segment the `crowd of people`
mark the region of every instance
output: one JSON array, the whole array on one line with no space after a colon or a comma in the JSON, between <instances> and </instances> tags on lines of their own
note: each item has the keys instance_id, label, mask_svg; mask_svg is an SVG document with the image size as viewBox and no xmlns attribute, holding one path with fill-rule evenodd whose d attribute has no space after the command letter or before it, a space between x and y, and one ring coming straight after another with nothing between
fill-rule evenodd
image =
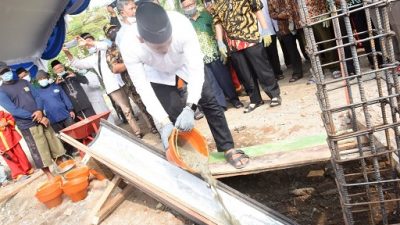
<instances>
[{"instance_id":1,"label":"crowd of people","mask_svg":"<svg viewBox=\"0 0 400 225\"><path fill-rule=\"evenodd\" d=\"M28 175L32 172L32 168L18 143L21 138L14 128L18 127L27 143L36 168L41 168L51 178L49 167L53 160L57 160L65 154L74 154L74 149L56 138L55 133L81 119L110 110L103 99L103 89L109 97L122 119L126 121L136 137L141 138L146 134L138 123L138 117L134 113L132 102L138 107L149 132L159 133L164 148L168 149L168 139L174 127L184 131L193 130L195 118L200 118L204 115L208 123L218 151L223 153L228 163L239 169L245 167L250 161L249 156L241 150L236 148L224 113L230 104L237 109L244 108L244 113L250 113L264 103L261 90L268 96L270 108L280 106L282 102L279 83L284 77L278 53L278 41L282 49L285 66L293 71L288 82L297 82L303 78L304 71L302 55L308 61L304 45L304 35L300 22L298 7L294 0L204 1L204 5L197 5L197 0L180 0L181 12L164 10L157 0L119 0L106 8L111 15L110 23L102 28L108 41L98 41L91 33L83 33L75 39L77 45L86 48L90 54L85 58L79 58L70 53L70 46L64 46L63 53L68 57L69 68L56 59L50 63L52 70L48 72L40 70L33 76L23 68L16 70L14 75L9 66L0 61L0 105L10 113L0 112L0 138L0 151L12 171L12 178ZM333 30L326 22L313 27L319 42L333 38ZM319 15L328 12L326 4L322 1L307 1L310 15ZM364 29L365 18L360 10L354 17L356 29ZM324 63L336 61L338 57L336 51L328 51L321 56ZM244 106L238 97L243 87L249 98L249 104ZM334 78L341 76L338 63L329 67ZM332 42L326 42L322 47L327 49L332 47ZM349 74L354 72L351 66L351 61L347 61ZM351 0L349 5L363 2ZM364 46L367 52L371 51L370 46ZM350 50L345 48L347 56Z\"/></svg>"}]
</instances>

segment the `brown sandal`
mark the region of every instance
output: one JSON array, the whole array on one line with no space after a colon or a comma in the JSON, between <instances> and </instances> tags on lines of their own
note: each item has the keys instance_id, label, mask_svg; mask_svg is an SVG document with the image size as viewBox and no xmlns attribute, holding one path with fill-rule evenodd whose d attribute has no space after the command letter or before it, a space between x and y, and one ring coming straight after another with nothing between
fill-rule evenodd
<instances>
[{"instance_id":1,"label":"brown sandal","mask_svg":"<svg viewBox=\"0 0 400 225\"><path fill-rule=\"evenodd\" d=\"M234 167L237 169L241 169L245 167L250 161L251 160L247 160L247 161L248 162L244 163L240 160L245 159L249 159L249 156L243 151L239 149L235 149L233 150L232 150L227 153L225 152L224 156L228 163L229 163ZM233 156L234 155L238 155L236 154L240 154L240 156L234 159ZM238 164L239 163L241 164Z\"/></svg>"}]
</instances>

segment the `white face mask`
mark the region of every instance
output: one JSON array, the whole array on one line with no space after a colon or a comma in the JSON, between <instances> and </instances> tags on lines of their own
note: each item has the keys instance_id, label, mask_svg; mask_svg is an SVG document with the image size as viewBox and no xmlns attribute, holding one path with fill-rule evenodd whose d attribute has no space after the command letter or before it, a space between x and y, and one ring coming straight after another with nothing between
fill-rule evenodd
<instances>
[{"instance_id":1,"label":"white face mask","mask_svg":"<svg viewBox=\"0 0 400 225\"><path fill-rule=\"evenodd\" d=\"M21 79L28 81L26 82L31 82L31 78L29 74L26 75L26 76Z\"/></svg>"},{"instance_id":2,"label":"white face mask","mask_svg":"<svg viewBox=\"0 0 400 225\"><path fill-rule=\"evenodd\" d=\"M38 82L41 87L45 87L49 85L49 80L47 79L41 79L43 80L39 80Z\"/></svg>"},{"instance_id":3,"label":"white face mask","mask_svg":"<svg viewBox=\"0 0 400 225\"><path fill-rule=\"evenodd\" d=\"M197 11L197 9L195 5L194 6L188 9L184 9L184 14L188 17L192 17Z\"/></svg>"},{"instance_id":4,"label":"white face mask","mask_svg":"<svg viewBox=\"0 0 400 225\"><path fill-rule=\"evenodd\" d=\"M136 18L134 17L127 17L126 20L131 24L137 23L136 22Z\"/></svg>"},{"instance_id":5,"label":"white face mask","mask_svg":"<svg viewBox=\"0 0 400 225\"><path fill-rule=\"evenodd\" d=\"M88 50L88 53L91 54L92 54L96 53L97 49L96 46L92 46L94 47L90 47Z\"/></svg>"},{"instance_id":6,"label":"white face mask","mask_svg":"<svg viewBox=\"0 0 400 225\"><path fill-rule=\"evenodd\" d=\"M66 71L63 71L63 72L56 74L60 77L61 77L65 75L66 73Z\"/></svg>"},{"instance_id":7,"label":"white face mask","mask_svg":"<svg viewBox=\"0 0 400 225\"><path fill-rule=\"evenodd\" d=\"M6 72L2 75L2 80L7 82L12 80L13 78L13 73L10 71Z\"/></svg>"}]
</instances>

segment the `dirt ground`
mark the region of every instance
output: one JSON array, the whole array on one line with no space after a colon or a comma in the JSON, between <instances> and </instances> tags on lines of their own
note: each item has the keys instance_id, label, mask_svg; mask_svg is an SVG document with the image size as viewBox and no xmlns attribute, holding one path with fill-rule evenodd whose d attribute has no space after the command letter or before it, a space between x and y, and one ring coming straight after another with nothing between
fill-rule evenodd
<instances>
[{"instance_id":1,"label":"dirt ground","mask_svg":"<svg viewBox=\"0 0 400 225\"><path fill-rule=\"evenodd\" d=\"M343 224L339 201L334 180L325 173L325 163L298 168L224 179L221 181L301 224ZM315 97L315 85L307 85L308 74L301 80L295 83L289 83L290 71L285 71L286 78L280 82L283 103L280 107L270 108L268 104L270 99L263 94L265 104L249 114L244 114L242 109L228 109L226 116L237 147L251 146L291 138L320 134L325 132L320 116L320 109ZM92 181L87 199L78 203L72 203L66 196L62 205L54 209L48 210L34 198L36 188L46 179L42 176L5 203L0 203L0 224L86 224L90 219L90 210L106 187L108 181ZM192 224L192 222L178 215L139 190L136 190L102 224ZM216 149L205 119L196 122L196 126L206 137L210 144L210 149ZM144 138L145 142L155 145L160 146L157 135L147 134ZM246 106L249 102L248 97L244 96L240 98ZM308 71L309 65L303 70Z\"/></svg>"},{"instance_id":2,"label":"dirt ground","mask_svg":"<svg viewBox=\"0 0 400 225\"><path fill-rule=\"evenodd\" d=\"M329 225L337 225L344 224L339 198L334 179L325 172L326 168L326 164L317 164L308 166L245 176L241 177L235 177L222 179L221 181L235 189L290 218L300 224Z\"/></svg>"}]
</instances>

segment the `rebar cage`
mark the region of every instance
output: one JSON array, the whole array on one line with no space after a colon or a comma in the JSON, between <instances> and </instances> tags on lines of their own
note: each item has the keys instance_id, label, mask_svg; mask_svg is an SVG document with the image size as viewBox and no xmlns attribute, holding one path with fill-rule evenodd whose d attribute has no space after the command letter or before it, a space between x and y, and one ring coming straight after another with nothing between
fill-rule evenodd
<instances>
[{"instance_id":1,"label":"rebar cage","mask_svg":"<svg viewBox=\"0 0 400 225\"><path fill-rule=\"evenodd\" d=\"M399 125L400 121L400 87L397 69L399 65L395 58L394 49L392 39L396 35L391 29L388 15L391 5L395 1L385 0L365 0L360 3L349 7L346 0L327 0L327 13L311 17L308 11L307 0L297 0L307 46L307 50L311 60L311 73L315 80L317 89L317 96L322 112L321 116L328 136L327 141L332 154L331 161L335 173L345 224L395 224L400 223L400 211L399 174L396 170L400 149ZM317 42L314 33L315 26L329 22L334 30L334 39ZM355 31L352 27L351 14L364 10L368 29ZM336 79L331 78L326 68L334 64L340 65L342 77ZM322 63L321 56L330 51L337 53L338 61ZM371 46L371 52L362 52L356 46L368 42ZM354 73L349 73L347 67L350 59L354 68ZM369 57L372 63L371 68L361 64ZM333 47L323 49L322 44L331 42ZM350 56L346 51L351 51ZM346 33L342 34L343 29Z\"/></svg>"}]
</instances>

